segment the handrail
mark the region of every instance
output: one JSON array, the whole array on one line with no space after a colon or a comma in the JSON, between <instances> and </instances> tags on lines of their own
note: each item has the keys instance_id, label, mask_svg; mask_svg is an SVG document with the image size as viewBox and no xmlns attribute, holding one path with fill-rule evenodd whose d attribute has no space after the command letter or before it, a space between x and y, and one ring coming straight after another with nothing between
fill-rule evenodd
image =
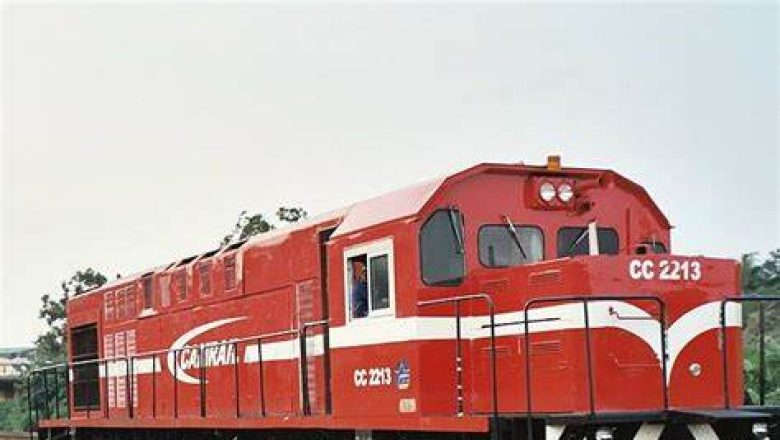
<instances>
[{"instance_id":1,"label":"handrail","mask_svg":"<svg viewBox=\"0 0 780 440\"><path fill-rule=\"evenodd\" d=\"M759 306L759 406L765 406L766 368L765 361L765 317L764 302L780 302L780 296L763 296L756 294L747 294L747 296L725 298L721 301L720 308L720 334L723 348L722 353L723 384L724 400L724 408L731 409L730 392L728 382L728 360L727 327L726 316L727 308L727 304L731 302L737 303L754 302L758 302Z\"/></svg>"},{"instance_id":2,"label":"handrail","mask_svg":"<svg viewBox=\"0 0 780 440\"><path fill-rule=\"evenodd\" d=\"M33 426L38 426L39 423L37 406L33 406L32 401L31 382L32 374L27 376L26 381L27 400L28 406L28 419L29 439L33 440ZM32 415L33 417L33 408L35 408L35 424L33 424Z\"/></svg>"},{"instance_id":3,"label":"handrail","mask_svg":"<svg viewBox=\"0 0 780 440\"><path fill-rule=\"evenodd\" d=\"M497 423L499 414L498 403L497 365L496 356L495 305L491 296L483 293L421 301L417 303L418 307L424 307L448 304L455 304L456 332L456 370L458 382L456 392L456 401L459 415L463 415L463 395L462 372L461 333L461 316L460 303L470 301L484 301L488 306L490 323L491 365L492 413L493 420ZM494 428L491 434L496 437L497 433Z\"/></svg>"},{"instance_id":4,"label":"handrail","mask_svg":"<svg viewBox=\"0 0 780 440\"><path fill-rule=\"evenodd\" d=\"M134 418L135 397L133 391L135 384L135 368L137 360L152 358L152 417L157 418L157 374L162 370L158 368L158 355L172 355L176 358L177 354L185 350L197 350L199 358L200 416L207 417L207 394L204 355L205 349L227 345L233 345L236 358L234 378L234 387L236 411L236 418L241 416L240 405L238 361L238 347L239 343L257 344L260 391L259 395L261 416L265 417L265 406L262 362L262 343L267 340L287 336L301 336L301 329L288 329L247 337L187 346L174 349L163 349L123 356L116 356L54 364L31 370L27 378L28 406L28 417L31 434L40 421L40 405L33 402L34 396L33 389L37 388L33 382L36 376L41 377L44 383L44 418L50 418L49 407L48 376L53 373L58 374L62 368L65 374L66 397L68 416L70 418L71 388L70 374L79 368L94 365L98 370L98 379L90 380L82 383L102 382L99 373L102 366L105 380L109 379L109 364L124 364L127 413L127 418ZM178 419L178 368L173 368L173 416ZM104 385L103 414L107 420L110 416L108 401L108 387ZM87 386L86 393L86 417L91 418L92 409L90 390ZM59 419L59 396L55 395L55 413ZM305 324L304 329L324 324L318 321ZM59 380L55 378L55 394L59 387Z\"/></svg>"},{"instance_id":5,"label":"handrail","mask_svg":"<svg viewBox=\"0 0 780 440\"><path fill-rule=\"evenodd\" d=\"M325 319L304 323L301 326L299 337L300 349L299 364L302 414L305 416L311 415L310 399L308 385L308 371L307 338L308 330L317 327L322 327L328 332L329 321ZM325 378L326 395L330 393L329 386L329 378ZM324 347L324 353L328 353L330 347Z\"/></svg>"},{"instance_id":6,"label":"handrail","mask_svg":"<svg viewBox=\"0 0 780 440\"><path fill-rule=\"evenodd\" d=\"M573 296L560 296L536 298L526 302L523 312L525 361L527 438L533 439L532 380L531 372L530 327L529 312L536 304L555 302L583 302L586 362L588 375L589 411L591 417L595 416L595 396L590 334L590 318L589 303L620 300L637 301L652 301L658 305L659 315L661 351L661 358L662 394L664 410L669 410L669 405L667 375L666 317L666 303L657 296L647 295L622 295L612 296L604 295L598 296L577 295Z\"/></svg>"}]
</instances>

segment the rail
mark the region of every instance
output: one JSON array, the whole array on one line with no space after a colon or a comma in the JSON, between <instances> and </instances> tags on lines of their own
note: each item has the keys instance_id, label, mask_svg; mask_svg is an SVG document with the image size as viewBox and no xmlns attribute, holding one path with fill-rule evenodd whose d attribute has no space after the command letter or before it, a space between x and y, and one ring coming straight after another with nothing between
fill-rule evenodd
<instances>
[{"instance_id":1,"label":"rail","mask_svg":"<svg viewBox=\"0 0 780 440\"><path fill-rule=\"evenodd\" d=\"M461 311L460 303L472 301L484 301L488 307L490 327L490 364L492 416L494 421L498 421L499 414L496 352L495 311L495 306L491 297L486 294L472 294L454 297L422 301L417 303L418 307L427 307L448 304L453 304L455 308L456 336L455 354L456 372L456 406L459 416L464 415L463 376L463 362L461 343L462 338ZM498 434L494 428L491 432L495 435Z\"/></svg>"},{"instance_id":2,"label":"rail","mask_svg":"<svg viewBox=\"0 0 780 440\"><path fill-rule=\"evenodd\" d=\"M534 323L529 317L529 313L536 305L546 303L564 303L581 302L583 306L583 316L585 335L585 350L588 386L589 416L592 417L596 416L596 404L595 400L593 362L592 358L590 310L589 304L594 302L621 301L655 302L658 308L660 329L662 397L664 410L669 410L669 405L667 377L666 311L666 306L663 300L656 296L646 295L624 295L622 296L565 296L538 298L526 302L523 312L525 368L526 402L526 430L528 439L533 439L534 424L533 419L532 370L530 343L530 325ZM648 319L644 317L625 317L621 319Z\"/></svg>"},{"instance_id":3,"label":"rail","mask_svg":"<svg viewBox=\"0 0 780 440\"><path fill-rule=\"evenodd\" d=\"M723 382L723 391L724 407L728 409L732 407L730 396L729 383L728 377L729 373L728 364L728 357L727 306L730 303L758 303L759 313L758 334L759 356L759 371L758 375L759 401L759 406L762 407L766 405L766 380L765 325L765 302L771 302L776 303L780 302L780 296L770 296L750 295L739 297L727 298L722 301L720 307L720 335L723 349L721 351L722 358Z\"/></svg>"},{"instance_id":4,"label":"rail","mask_svg":"<svg viewBox=\"0 0 780 440\"><path fill-rule=\"evenodd\" d=\"M328 320L321 320L306 323L301 326L300 337L300 354L299 359L300 365L301 391L302 403L301 403L303 415L312 415L309 388L307 343L308 341L307 336L309 329L321 327L327 332L328 330ZM325 377L325 391L326 397L325 414L330 413L330 406L329 402L330 390L330 377ZM328 339L323 337L324 353L329 353ZM328 373L329 368L326 368L326 376Z\"/></svg>"},{"instance_id":5,"label":"rail","mask_svg":"<svg viewBox=\"0 0 780 440\"><path fill-rule=\"evenodd\" d=\"M151 359L151 418L158 419L158 385L161 361L160 356L168 356L168 362L175 361L184 350L195 351L198 361L198 411L201 418L208 417L208 382L206 378L207 369L205 358L207 350L224 346L233 346L233 381L234 415L237 419L243 416L241 405L241 375L239 349L242 345L246 348L253 346L257 349L257 401L259 417L267 416L263 347L269 340L297 336L300 350L299 357L301 405L299 409L302 415L312 415L308 387L307 338L311 329L323 328L325 333L329 331L328 320L321 320L302 324L300 329L292 329L241 338L171 349L156 350L132 355L78 361L46 366L31 371L26 380L28 403L28 418L31 436L42 419L51 419L52 412L56 419L72 417L71 409L82 414L88 419L101 410L103 418L110 419L112 415L109 399L108 379L115 375L118 368L124 369L126 417L130 419L136 418L135 405L136 368L144 359ZM175 363L172 369L172 415L174 419L179 419L179 368ZM326 371L325 382L326 398L325 411L330 414L330 378ZM326 337L322 355L326 363L330 352ZM91 371L86 380L80 380L81 371ZM80 384L86 385L77 392L74 388ZM55 381L52 388L49 383L53 375ZM95 389L104 394L93 395ZM61 374L65 377L62 381L57 377ZM101 389L103 378L107 382ZM72 373L75 380L69 381ZM64 388L64 398L60 393ZM101 368L104 374L100 378Z\"/></svg>"}]
</instances>

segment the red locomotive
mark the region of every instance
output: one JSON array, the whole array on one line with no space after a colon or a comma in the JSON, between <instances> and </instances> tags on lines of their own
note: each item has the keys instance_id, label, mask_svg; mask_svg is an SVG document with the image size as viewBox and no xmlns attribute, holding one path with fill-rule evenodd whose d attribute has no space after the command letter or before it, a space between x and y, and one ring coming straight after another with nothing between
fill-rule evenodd
<instances>
[{"instance_id":1,"label":"red locomotive","mask_svg":"<svg viewBox=\"0 0 780 440\"><path fill-rule=\"evenodd\" d=\"M743 406L741 304L755 299L740 295L739 264L732 260L671 254L670 223L642 187L610 170L562 168L556 156L545 165L487 164L364 201L301 223L126 277L68 300L69 364L37 370L29 381L32 417L40 435L69 435L82 438L188 437L351 438L633 439L767 439L775 425L772 408Z\"/></svg>"}]
</instances>

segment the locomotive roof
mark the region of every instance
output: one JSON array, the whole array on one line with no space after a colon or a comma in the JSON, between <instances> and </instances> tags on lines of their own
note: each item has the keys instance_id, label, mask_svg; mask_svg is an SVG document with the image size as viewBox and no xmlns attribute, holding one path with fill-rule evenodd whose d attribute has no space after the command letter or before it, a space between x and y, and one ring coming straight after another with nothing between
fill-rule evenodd
<instances>
[{"instance_id":1,"label":"locomotive roof","mask_svg":"<svg viewBox=\"0 0 780 440\"><path fill-rule=\"evenodd\" d=\"M669 221L643 188L637 184L611 170L576 168L564 168L559 171L553 171L544 166L536 166L521 164L509 164L483 163L454 174L413 185L360 202L348 207L342 221L334 233L333 237L351 234L372 226L417 215L421 211L432 201L434 195L445 187L479 174L538 174L563 175L589 177L610 176L618 183L625 186L644 202L665 227L670 227Z\"/></svg>"},{"instance_id":2,"label":"locomotive roof","mask_svg":"<svg viewBox=\"0 0 780 440\"><path fill-rule=\"evenodd\" d=\"M580 168L563 168L559 170L550 170L544 166L516 164L483 163L450 175L429 180L403 188L332 211L315 216L299 223L267 232L250 238L244 246L268 246L282 241L291 233L317 225L337 227L331 237L337 237L355 233L370 227L414 216L421 212L439 191L446 187L478 174L541 174L589 177L609 176L639 197L666 228L671 227L666 217L647 193L641 186L611 170ZM174 266L175 262L160 266L112 281L98 289L89 292L106 289L134 281L147 274L166 270ZM191 264L210 252L195 255L187 264Z\"/></svg>"}]
</instances>

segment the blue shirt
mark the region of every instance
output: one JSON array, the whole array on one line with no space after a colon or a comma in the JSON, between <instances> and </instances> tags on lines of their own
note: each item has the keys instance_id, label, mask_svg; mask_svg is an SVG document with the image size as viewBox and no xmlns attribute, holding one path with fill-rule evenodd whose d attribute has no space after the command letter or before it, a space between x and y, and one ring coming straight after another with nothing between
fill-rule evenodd
<instances>
[{"instance_id":1,"label":"blue shirt","mask_svg":"<svg viewBox=\"0 0 780 440\"><path fill-rule=\"evenodd\" d=\"M368 312L368 300L367 281L356 281L354 284L352 294L352 318L361 318L367 316Z\"/></svg>"}]
</instances>

